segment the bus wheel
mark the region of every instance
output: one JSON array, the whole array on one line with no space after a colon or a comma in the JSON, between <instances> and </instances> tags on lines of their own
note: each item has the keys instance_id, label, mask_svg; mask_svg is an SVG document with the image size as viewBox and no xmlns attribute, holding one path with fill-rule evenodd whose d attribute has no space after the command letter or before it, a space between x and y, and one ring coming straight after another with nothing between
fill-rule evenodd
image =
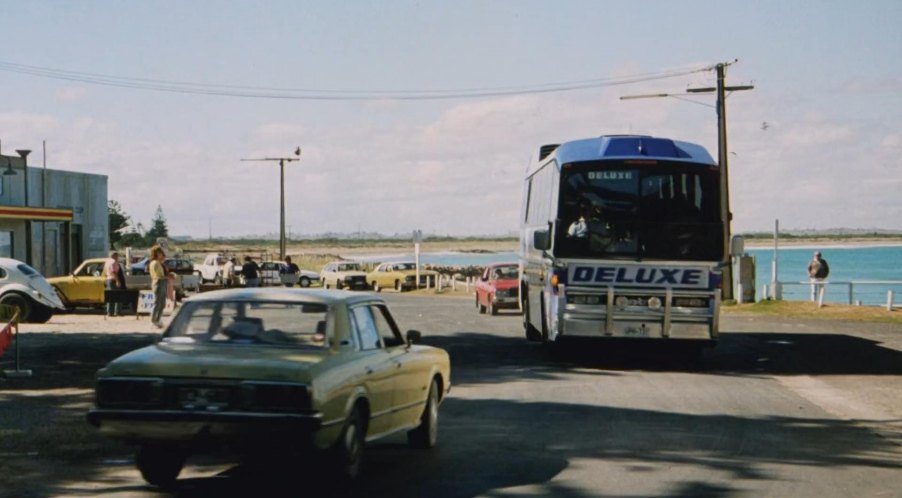
<instances>
[{"instance_id":1,"label":"bus wheel","mask_svg":"<svg viewBox=\"0 0 902 498\"><path fill-rule=\"evenodd\" d=\"M528 300L524 299L522 302L523 314L523 325L525 330L526 340L534 342L542 342L542 337L541 332L534 326L530 323L529 314Z\"/></svg>"}]
</instances>

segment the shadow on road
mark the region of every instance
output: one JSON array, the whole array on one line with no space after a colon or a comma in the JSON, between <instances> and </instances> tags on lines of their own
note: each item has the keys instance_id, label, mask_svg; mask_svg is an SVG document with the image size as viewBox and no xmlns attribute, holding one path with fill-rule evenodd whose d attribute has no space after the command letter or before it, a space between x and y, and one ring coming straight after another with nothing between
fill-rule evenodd
<instances>
[{"instance_id":1,"label":"shadow on road","mask_svg":"<svg viewBox=\"0 0 902 498\"><path fill-rule=\"evenodd\" d=\"M345 496L388 497L470 497L525 485L529 489L504 496L548 496L580 498L599 495L604 486L587 491L551 479L583 459L607 460L616 466L627 460L642 461L643 466L625 466L623 473L640 475L678 464L742 479L769 479L765 463L836 467L863 466L899 470L898 445L848 420L687 414L591 405L485 399L450 399L442 406L441 445L430 453L411 450L398 442L377 444L368 449L365 474L359 486L346 491ZM0 479L0 488L40 496L75 493L96 496L149 492L135 472L110 476L116 468L107 462L118 459L131 466L131 448L99 437L83 420L90 403L94 372L116 356L153 342L152 334L35 334L23 351L36 376L0 384L0 420L4 421L0 446L6 471ZM563 373L591 376L620 375L624 370L685 371L730 375L809 374L902 375L902 354L872 341L843 334L725 333L716 349L706 351L698 364L663 350L648 352L636 344L578 346L556 354L522 339L472 331L424 337L424 342L447 349L452 356L454 384L469 385L555 378ZM238 465L207 478L182 478L174 492L176 496L337 496L332 486L322 490L319 476L300 466L265 468ZM742 493L738 487L707 484L690 473L657 496L728 496ZM89 490L73 489L78 481L93 483ZM10 368L7 357L0 366Z\"/></svg>"}]
</instances>

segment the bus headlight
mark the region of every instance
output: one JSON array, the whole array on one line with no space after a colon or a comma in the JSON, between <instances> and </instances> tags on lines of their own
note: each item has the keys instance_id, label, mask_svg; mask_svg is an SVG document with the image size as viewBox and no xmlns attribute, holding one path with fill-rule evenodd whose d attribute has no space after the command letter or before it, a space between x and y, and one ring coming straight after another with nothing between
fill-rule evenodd
<instances>
[{"instance_id":1,"label":"bus headlight","mask_svg":"<svg viewBox=\"0 0 902 498\"><path fill-rule=\"evenodd\" d=\"M653 310L657 310L661 308L662 306L662 302L660 298L656 296L655 296L648 298L648 307Z\"/></svg>"}]
</instances>

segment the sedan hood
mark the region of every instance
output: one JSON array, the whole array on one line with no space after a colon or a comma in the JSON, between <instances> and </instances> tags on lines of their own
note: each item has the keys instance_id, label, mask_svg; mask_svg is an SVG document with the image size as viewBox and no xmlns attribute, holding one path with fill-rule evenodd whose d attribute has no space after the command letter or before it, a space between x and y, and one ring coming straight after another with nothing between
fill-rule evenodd
<instances>
[{"instance_id":1,"label":"sedan hood","mask_svg":"<svg viewBox=\"0 0 902 498\"><path fill-rule=\"evenodd\" d=\"M222 344L173 344L161 342L126 354L116 359L98 372L98 377L123 376L142 376L279 381L290 382L308 382L319 364L331 355L329 351Z\"/></svg>"}]
</instances>

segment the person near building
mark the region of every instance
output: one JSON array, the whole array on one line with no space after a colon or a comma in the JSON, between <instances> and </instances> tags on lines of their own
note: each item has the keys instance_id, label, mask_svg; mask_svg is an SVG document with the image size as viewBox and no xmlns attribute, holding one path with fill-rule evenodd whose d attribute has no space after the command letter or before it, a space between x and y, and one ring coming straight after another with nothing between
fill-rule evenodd
<instances>
[{"instance_id":1,"label":"person near building","mask_svg":"<svg viewBox=\"0 0 902 498\"><path fill-rule=\"evenodd\" d=\"M230 288L234 286L234 271L236 260L234 257L230 257L225 263L222 268L222 283L225 288Z\"/></svg>"},{"instance_id":2,"label":"person near building","mask_svg":"<svg viewBox=\"0 0 902 498\"><path fill-rule=\"evenodd\" d=\"M821 252L817 250L808 265L808 271L811 282L811 301L817 301L824 286L824 280L828 277L830 269L828 263L822 256Z\"/></svg>"},{"instance_id":3,"label":"person near building","mask_svg":"<svg viewBox=\"0 0 902 498\"><path fill-rule=\"evenodd\" d=\"M167 272L164 262L166 255L160 246L154 246L151 250L150 261L148 265L148 272L151 277L151 285L155 299L151 317L153 325L158 328L162 328L162 316L165 306L170 284L174 276Z\"/></svg>"},{"instance_id":4,"label":"person near building","mask_svg":"<svg viewBox=\"0 0 902 498\"><path fill-rule=\"evenodd\" d=\"M119 262L119 255L117 251L112 251L109 258L104 264L103 274L105 275L105 290L125 290L125 281L122 266ZM113 298L106 301L106 314L111 317L120 315L120 303L119 299Z\"/></svg>"},{"instance_id":5,"label":"person near building","mask_svg":"<svg viewBox=\"0 0 902 498\"><path fill-rule=\"evenodd\" d=\"M293 287L297 280L300 270L297 264L293 263L290 256L286 256L284 264L280 266L279 274L282 281L286 287ZM281 278L284 274L287 278Z\"/></svg>"},{"instance_id":6,"label":"person near building","mask_svg":"<svg viewBox=\"0 0 902 498\"><path fill-rule=\"evenodd\" d=\"M242 264L241 273L244 277L245 281L245 287L259 287L259 267L250 256L245 256L243 266Z\"/></svg>"}]
</instances>

